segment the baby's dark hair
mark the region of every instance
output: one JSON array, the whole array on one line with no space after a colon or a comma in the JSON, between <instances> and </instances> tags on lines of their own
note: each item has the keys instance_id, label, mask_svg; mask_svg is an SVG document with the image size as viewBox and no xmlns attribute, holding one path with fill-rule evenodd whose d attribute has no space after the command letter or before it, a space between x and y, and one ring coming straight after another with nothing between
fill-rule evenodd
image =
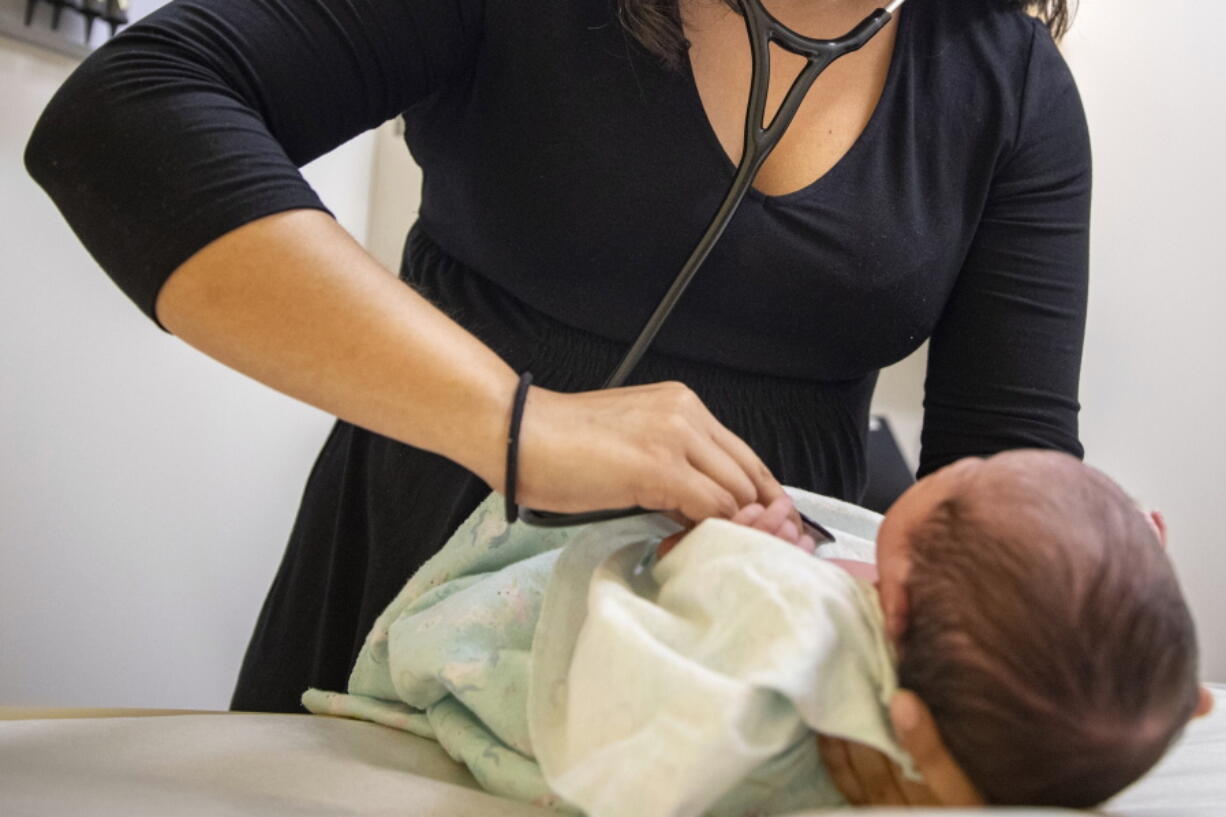
<instances>
[{"instance_id":1,"label":"baby's dark hair","mask_svg":"<svg viewBox=\"0 0 1226 817\"><path fill-rule=\"evenodd\" d=\"M909 626L900 644L899 685L916 693L930 708L946 746L990 804L1082 808L1101 804L1155 765L1196 709L1198 699L1196 642L1193 622L1159 538L1142 512L1110 478L1070 457L1047 452L1015 452L990 459L912 532L913 566L908 582Z\"/></svg>"}]
</instances>

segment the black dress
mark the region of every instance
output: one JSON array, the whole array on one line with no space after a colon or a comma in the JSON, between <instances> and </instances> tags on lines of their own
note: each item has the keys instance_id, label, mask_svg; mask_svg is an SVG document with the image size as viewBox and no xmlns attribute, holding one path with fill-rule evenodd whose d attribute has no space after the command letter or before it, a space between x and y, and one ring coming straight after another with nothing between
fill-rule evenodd
<instances>
[{"instance_id":1,"label":"black dress","mask_svg":"<svg viewBox=\"0 0 1226 817\"><path fill-rule=\"evenodd\" d=\"M27 149L27 165L107 272L151 318L160 285L195 249L247 221L286 209L323 206L294 168L357 133L403 112L407 143L424 171L421 212L406 244L401 276L542 386L564 391L595 388L612 369L700 235L732 177L732 167L705 117L688 64L672 70L658 63L618 26L612 0L379 0L177 0L99 49L73 74L45 112ZM1057 448L1079 455L1077 386L1085 311L1090 160L1084 117L1072 77L1040 24L985 0L911 0L904 7L884 93L863 135L825 176L782 197L752 192L631 381L682 380L787 483L854 501L864 490L866 419L877 372L931 338L920 473L962 457L1019 447ZM340 690L369 626L403 583L489 491L478 478L442 458L338 421L312 470L287 550L255 629L231 706L237 709L295 711L307 685Z\"/></svg>"}]
</instances>

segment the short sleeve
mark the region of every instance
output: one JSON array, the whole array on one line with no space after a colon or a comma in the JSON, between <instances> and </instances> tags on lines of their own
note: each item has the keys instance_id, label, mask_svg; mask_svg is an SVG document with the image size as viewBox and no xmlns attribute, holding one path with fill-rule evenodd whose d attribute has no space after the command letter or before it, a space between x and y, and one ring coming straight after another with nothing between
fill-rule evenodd
<instances>
[{"instance_id":1,"label":"short sleeve","mask_svg":"<svg viewBox=\"0 0 1226 817\"><path fill-rule=\"evenodd\" d=\"M482 0L176 0L132 26L89 56L56 93L37 123L25 153L26 168L51 197L79 238L111 278L152 320L159 288L179 265L210 241L254 219L298 207L327 210L296 168L393 117L460 74L471 64L481 31Z\"/></svg>"},{"instance_id":2,"label":"short sleeve","mask_svg":"<svg viewBox=\"0 0 1226 817\"><path fill-rule=\"evenodd\" d=\"M965 456L984 456L1013 448L1044 448L1084 455L1078 436L1078 386L1086 317L1091 179L1090 143L1083 107L1071 73L1047 31L1036 22L1028 66L1020 95L1016 136L1001 154L981 218L953 291L931 338L926 386L920 476Z\"/></svg>"}]
</instances>

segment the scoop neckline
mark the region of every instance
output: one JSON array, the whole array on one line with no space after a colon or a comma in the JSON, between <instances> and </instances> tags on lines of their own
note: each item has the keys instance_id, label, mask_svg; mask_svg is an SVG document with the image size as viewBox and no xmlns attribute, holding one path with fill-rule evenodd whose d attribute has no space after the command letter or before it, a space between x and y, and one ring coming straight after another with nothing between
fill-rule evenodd
<instances>
[{"instance_id":1,"label":"scoop neckline","mask_svg":"<svg viewBox=\"0 0 1226 817\"><path fill-rule=\"evenodd\" d=\"M886 115L887 100L892 99L902 69L903 51L907 44L906 34L913 9L908 4L899 8L894 14L898 27L883 88L868 121L857 138L835 163L820 176L796 190L778 195L764 193L751 183L746 193L746 198L752 198L760 202L776 204L804 198L826 184L831 177L837 175L876 133ZM704 107L687 49L682 60L686 83L687 108L703 133L703 141L714 153L720 167L720 173L730 185L738 170L718 138Z\"/></svg>"}]
</instances>

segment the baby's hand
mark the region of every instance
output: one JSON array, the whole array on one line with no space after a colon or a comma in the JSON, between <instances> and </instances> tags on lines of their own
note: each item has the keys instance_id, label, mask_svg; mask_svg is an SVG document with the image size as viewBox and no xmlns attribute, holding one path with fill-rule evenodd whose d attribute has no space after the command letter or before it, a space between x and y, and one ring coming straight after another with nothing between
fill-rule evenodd
<instances>
[{"instance_id":1,"label":"baby's hand","mask_svg":"<svg viewBox=\"0 0 1226 817\"><path fill-rule=\"evenodd\" d=\"M809 554L815 552L816 544L811 536L803 532L799 518L791 499L785 495L777 499L765 508L756 502L741 508L729 521L766 532L797 546ZM662 559L689 531L688 529L665 538L657 548L657 556Z\"/></svg>"},{"instance_id":2,"label":"baby's hand","mask_svg":"<svg viewBox=\"0 0 1226 817\"><path fill-rule=\"evenodd\" d=\"M741 508L730 521L766 532L797 546L809 554L816 550L816 544L812 537L804 532L797 512L790 497L784 496L777 499L765 508L756 502Z\"/></svg>"},{"instance_id":3,"label":"baby's hand","mask_svg":"<svg viewBox=\"0 0 1226 817\"><path fill-rule=\"evenodd\" d=\"M853 806L895 805L961 807L984 805L984 799L946 748L930 711L915 694L905 690L897 690L890 700L890 720L899 743L912 759L923 781L918 783L907 779L899 767L879 751L848 740L818 735L819 752L826 768L835 784Z\"/></svg>"}]
</instances>

